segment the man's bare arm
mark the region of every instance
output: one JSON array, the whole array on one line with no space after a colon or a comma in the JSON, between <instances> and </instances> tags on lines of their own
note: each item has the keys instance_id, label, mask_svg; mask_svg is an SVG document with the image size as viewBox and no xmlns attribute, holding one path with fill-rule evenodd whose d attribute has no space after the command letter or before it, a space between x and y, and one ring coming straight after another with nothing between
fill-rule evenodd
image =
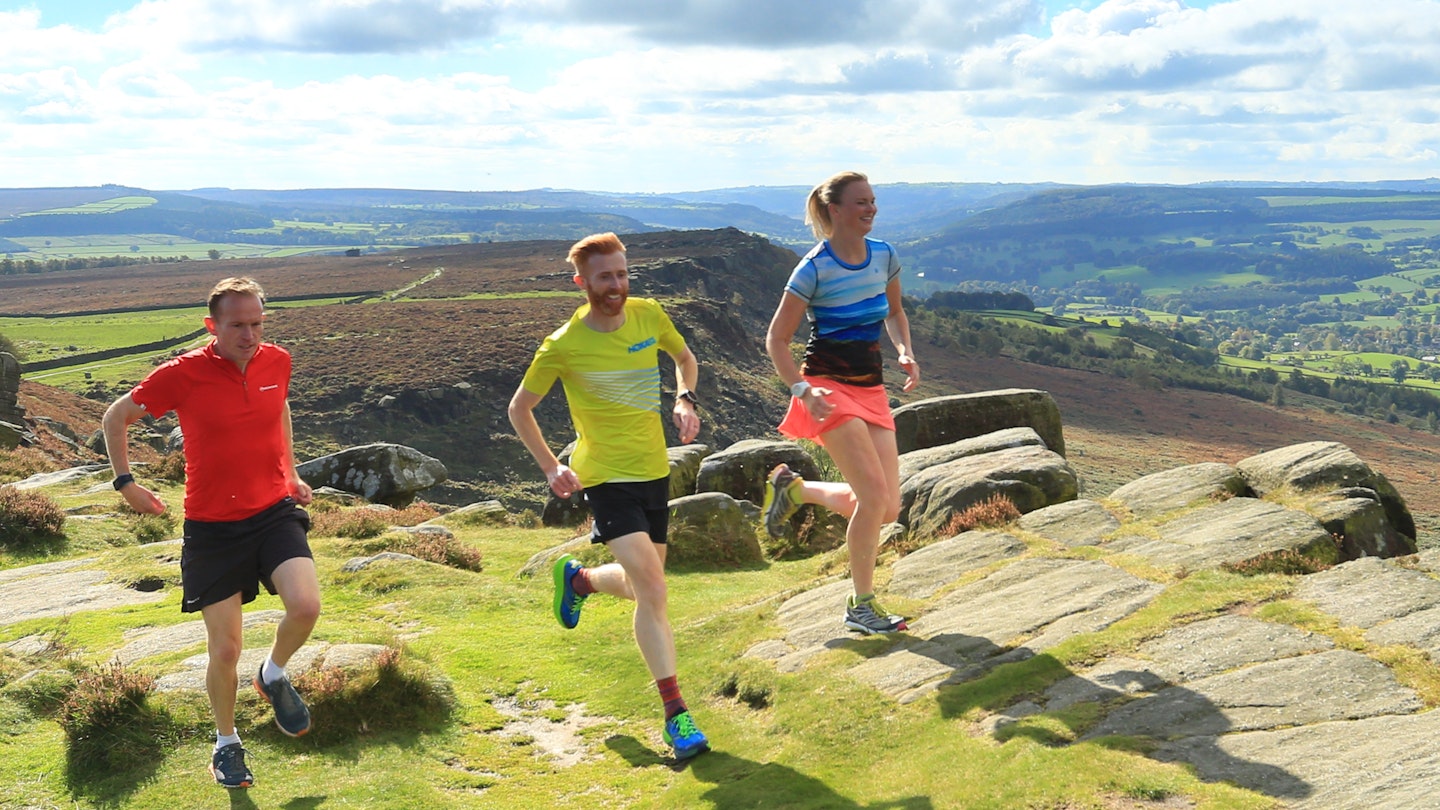
<instances>
[{"instance_id":1,"label":"man's bare arm","mask_svg":"<svg viewBox=\"0 0 1440 810\"><path fill-rule=\"evenodd\" d=\"M148 413L126 393L110 405L102 420L102 429L106 444L106 451L116 478L131 474L128 452L128 427ZM142 514L161 514L165 509L165 503L150 490L132 481L120 489L120 494L131 508Z\"/></svg>"},{"instance_id":2,"label":"man's bare arm","mask_svg":"<svg viewBox=\"0 0 1440 810\"><path fill-rule=\"evenodd\" d=\"M527 390L522 386L518 387L509 405L508 415L517 435L545 474L548 483L557 496L565 499L582 488L577 475L567 466L560 463L545 441L533 411L543 397Z\"/></svg>"}]
</instances>

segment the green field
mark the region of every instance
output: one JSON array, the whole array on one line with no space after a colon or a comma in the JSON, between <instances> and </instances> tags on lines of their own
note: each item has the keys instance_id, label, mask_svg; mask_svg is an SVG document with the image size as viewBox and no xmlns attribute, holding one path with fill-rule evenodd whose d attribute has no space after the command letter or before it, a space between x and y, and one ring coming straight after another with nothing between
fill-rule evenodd
<instances>
[{"instance_id":1,"label":"green field","mask_svg":"<svg viewBox=\"0 0 1440 810\"><path fill-rule=\"evenodd\" d=\"M1387 196L1342 196L1336 195L1314 196L1261 196L1258 198L1265 201L1273 208L1315 205L1338 204L1354 204L1396 202L1409 202L1416 199L1415 195L1397 195Z\"/></svg>"},{"instance_id":2,"label":"green field","mask_svg":"<svg viewBox=\"0 0 1440 810\"><path fill-rule=\"evenodd\" d=\"M83 353L143 344L183 335L199 328L206 313L205 306L191 308L115 314L35 318L0 318L0 333L14 341L26 354L26 359L31 362Z\"/></svg>"},{"instance_id":3,"label":"green field","mask_svg":"<svg viewBox=\"0 0 1440 810\"><path fill-rule=\"evenodd\" d=\"M205 346L210 336L204 335L184 344L163 352L147 352L44 371L24 373L24 379L80 393L99 382L111 387L123 384L130 385L137 383L155 367L157 359L178 350L188 350Z\"/></svg>"},{"instance_id":4,"label":"green field","mask_svg":"<svg viewBox=\"0 0 1440 810\"><path fill-rule=\"evenodd\" d=\"M73 206L25 213L20 216L72 214L104 214L147 207L158 203L157 198L146 196L123 196L100 201Z\"/></svg>"},{"instance_id":5,"label":"green field","mask_svg":"<svg viewBox=\"0 0 1440 810\"><path fill-rule=\"evenodd\" d=\"M1057 266L1041 273L1038 284L1043 287L1065 287L1078 279L1103 277L1109 281L1118 283L1127 282L1137 284L1145 295L1161 295L1182 292L1193 287L1209 287L1218 286L1239 287L1252 282L1266 282L1269 278L1252 272L1234 273L1210 272L1156 275L1141 265L1128 265L1099 269L1087 264L1077 264L1075 271L1071 272Z\"/></svg>"},{"instance_id":6,"label":"green field","mask_svg":"<svg viewBox=\"0 0 1440 810\"><path fill-rule=\"evenodd\" d=\"M25 246L28 251L6 254L16 260L32 259L36 260L122 256L174 259L184 257L199 259L207 257L210 250L218 250L223 258L271 258L313 253L333 253L345 250L347 246L286 246L203 242L166 234L111 234L70 237L11 237L10 241Z\"/></svg>"},{"instance_id":7,"label":"green field","mask_svg":"<svg viewBox=\"0 0 1440 810\"><path fill-rule=\"evenodd\" d=\"M363 236L374 234L390 226L390 223L368 223L322 222L291 220L276 220L271 228L254 228L236 229L234 233L245 234L264 234L279 235L287 229L299 231L310 231L348 235Z\"/></svg>"},{"instance_id":8,"label":"green field","mask_svg":"<svg viewBox=\"0 0 1440 810\"><path fill-rule=\"evenodd\" d=\"M204 306L108 314L47 317L0 317L0 332L16 344L30 362L138 345L179 337L202 327L206 311ZM169 355L179 346L159 351L152 351L26 374L24 378L75 391L85 390L96 382L111 383L138 381L153 367L157 358ZM271 312L288 308L312 307L338 304L348 299L336 297L272 303L266 308ZM209 336L201 336L186 343L183 348L194 348L205 344Z\"/></svg>"}]
</instances>

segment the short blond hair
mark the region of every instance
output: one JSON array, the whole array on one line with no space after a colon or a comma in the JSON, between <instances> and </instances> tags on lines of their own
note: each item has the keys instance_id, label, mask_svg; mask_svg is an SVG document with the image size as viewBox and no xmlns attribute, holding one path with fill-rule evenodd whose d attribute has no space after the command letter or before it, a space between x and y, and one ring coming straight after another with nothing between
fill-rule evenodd
<instances>
[{"instance_id":1,"label":"short blond hair","mask_svg":"<svg viewBox=\"0 0 1440 810\"><path fill-rule=\"evenodd\" d=\"M228 294L254 295L260 302L263 308L265 301L265 293L257 281L249 277L231 277L220 280L211 290L208 297L207 304L209 313L212 318L217 316L221 299Z\"/></svg>"},{"instance_id":2,"label":"short blond hair","mask_svg":"<svg viewBox=\"0 0 1440 810\"><path fill-rule=\"evenodd\" d=\"M624 245L615 233L611 232L589 235L575 243L571 248L567 256L567 261L573 265L577 274L582 274L592 256L605 255L616 253L625 253L626 249Z\"/></svg>"}]
</instances>

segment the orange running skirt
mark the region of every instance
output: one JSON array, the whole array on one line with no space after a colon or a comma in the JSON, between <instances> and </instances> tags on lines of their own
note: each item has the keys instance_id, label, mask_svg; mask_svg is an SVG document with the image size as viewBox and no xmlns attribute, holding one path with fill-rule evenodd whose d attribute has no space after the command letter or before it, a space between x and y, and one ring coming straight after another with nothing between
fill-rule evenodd
<instances>
[{"instance_id":1,"label":"orange running skirt","mask_svg":"<svg viewBox=\"0 0 1440 810\"><path fill-rule=\"evenodd\" d=\"M827 378L805 376L805 380L815 387L828 389L832 392L824 396L835 408L824 421L816 420L799 400L792 397L787 413L778 427L780 433L790 439L809 439L824 444L823 434L848 420L858 418L872 425L894 431L895 425L884 386L854 386Z\"/></svg>"}]
</instances>

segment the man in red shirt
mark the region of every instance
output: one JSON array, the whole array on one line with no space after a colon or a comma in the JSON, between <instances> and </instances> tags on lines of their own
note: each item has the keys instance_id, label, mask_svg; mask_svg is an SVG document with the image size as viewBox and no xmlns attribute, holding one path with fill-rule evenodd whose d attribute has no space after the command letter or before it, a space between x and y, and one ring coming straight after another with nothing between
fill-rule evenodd
<instances>
[{"instance_id":1,"label":"man in red shirt","mask_svg":"<svg viewBox=\"0 0 1440 810\"><path fill-rule=\"evenodd\" d=\"M128 459L127 427L147 414L157 417L175 410L185 439L186 468L184 541L182 551L182 612L200 611L207 631L208 668L205 682L218 733L210 770L219 785L229 788L248 788L255 779L246 766L234 719L238 683L237 666L242 648L242 605L254 600L262 583L282 600L285 609L270 654L253 681L258 692L274 707L277 726L290 737L310 731L309 711L285 675L284 666L309 637L320 613L318 578L307 539L310 518L301 506L311 502L311 489L299 476L294 459L288 392L291 356L277 345L262 342L265 293L252 278L225 278L211 290L205 324L214 340L162 365L109 407L102 422L116 488L132 509L143 514L160 514L166 507L159 497L133 480Z\"/></svg>"}]
</instances>

